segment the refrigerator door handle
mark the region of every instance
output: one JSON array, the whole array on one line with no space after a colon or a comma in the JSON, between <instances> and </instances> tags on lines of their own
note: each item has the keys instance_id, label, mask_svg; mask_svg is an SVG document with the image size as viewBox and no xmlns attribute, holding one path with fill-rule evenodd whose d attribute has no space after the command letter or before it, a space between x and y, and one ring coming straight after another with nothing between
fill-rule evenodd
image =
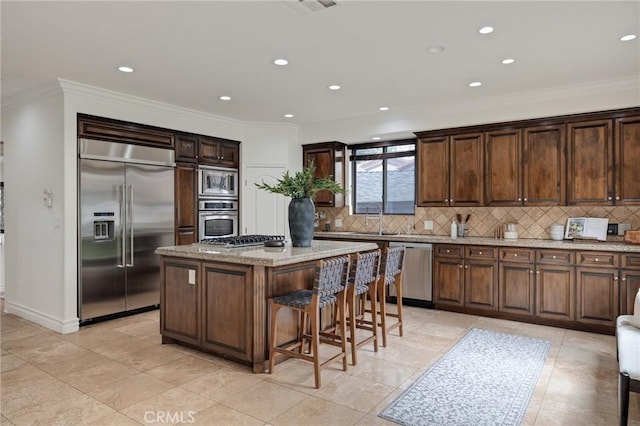
<instances>
[{"instance_id":1,"label":"refrigerator door handle","mask_svg":"<svg viewBox=\"0 0 640 426\"><path fill-rule=\"evenodd\" d=\"M130 262L125 265L128 267L134 267L134 239L133 216L133 185L129 185L129 196L127 202L128 219L129 227L129 233L130 245L129 256Z\"/></svg>"},{"instance_id":2,"label":"refrigerator door handle","mask_svg":"<svg viewBox=\"0 0 640 426\"><path fill-rule=\"evenodd\" d=\"M120 212L121 234L121 262L117 264L118 268L125 268L125 253L126 247L125 224L125 213L126 200L125 185L123 184L118 186L120 193L121 202L120 205Z\"/></svg>"}]
</instances>

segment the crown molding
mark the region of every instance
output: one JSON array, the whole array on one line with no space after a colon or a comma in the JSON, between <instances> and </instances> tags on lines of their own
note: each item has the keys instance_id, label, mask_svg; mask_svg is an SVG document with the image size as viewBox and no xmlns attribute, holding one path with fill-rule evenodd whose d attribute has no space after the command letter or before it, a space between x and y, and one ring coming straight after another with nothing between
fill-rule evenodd
<instances>
[{"instance_id":1,"label":"crown molding","mask_svg":"<svg viewBox=\"0 0 640 426\"><path fill-rule=\"evenodd\" d=\"M57 81L49 81L33 86L30 88L9 96L2 98L2 106L1 110L5 111L37 101L51 96L63 94L62 90Z\"/></svg>"}]
</instances>

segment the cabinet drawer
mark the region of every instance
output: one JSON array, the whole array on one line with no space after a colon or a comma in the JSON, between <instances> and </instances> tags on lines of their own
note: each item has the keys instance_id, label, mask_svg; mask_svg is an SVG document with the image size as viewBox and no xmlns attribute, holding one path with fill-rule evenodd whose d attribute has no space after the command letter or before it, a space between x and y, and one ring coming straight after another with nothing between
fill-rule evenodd
<instances>
[{"instance_id":1,"label":"cabinet drawer","mask_svg":"<svg viewBox=\"0 0 640 426\"><path fill-rule=\"evenodd\" d=\"M588 251L581 251L577 253L577 261L578 265L589 266L619 267L619 257L617 253L604 252Z\"/></svg>"},{"instance_id":2,"label":"cabinet drawer","mask_svg":"<svg viewBox=\"0 0 640 426\"><path fill-rule=\"evenodd\" d=\"M630 269L639 269L640 271L640 255L621 255L621 265L623 268Z\"/></svg>"},{"instance_id":3,"label":"cabinet drawer","mask_svg":"<svg viewBox=\"0 0 640 426\"><path fill-rule=\"evenodd\" d=\"M460 245L461 246L455 245L437 245L435 248L435 256L442 257L453 257L462 258L464 255L464 247Z\"/></svg>"},{"instance_id":4,"label":"cabinet drawer","mask_svg":"<svg viewBox=\"0 0 640 426\"><path fill-rule=\"evenodd\" d=\"M536 250L536 259L537 263L549 264L566 265L570 265L575 263L575 253L571 251L561 250L548 250Z\"/></svg>"},{"instance_id":5,"label":"cabinet drawer","mask_svg":"<svg viewBox=\"0 0 640 426\"><path fill-rule=\"evenodd\" d=\"M534 250L523 248L501 248L499 254L499 259L504 261L515 262L526 262L530 263L534 262Z\"/></svg>"},{"instance_id":6,"label":"cabinet drawer","mask_svg":"<svg viewBox=\"0 0 640 426\"><path fill-rule=\"evenodd\" d=\"M497 248L493 247L481 246L467 246L465 252L466 258L471 259L495 259L497 254Z\"/></svg>"}]
</instances>

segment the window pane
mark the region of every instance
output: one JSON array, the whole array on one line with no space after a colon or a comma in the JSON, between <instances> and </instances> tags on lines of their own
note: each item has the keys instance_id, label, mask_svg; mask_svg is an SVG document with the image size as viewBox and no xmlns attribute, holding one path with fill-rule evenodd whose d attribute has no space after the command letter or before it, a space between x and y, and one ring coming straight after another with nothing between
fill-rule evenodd
<instances>
[{"instance_id":1,"label":"window pane","mask_svg":"<svg viewBox=\"0 0 640 426\"><path fill-rule=\"evenodd\" d=\"M360 156L361 155L366 155L381 154L383 153L383 149L384 148L380 147L379 148L355 149L354 150L354 155Z\"/></svg>"},{"instance_id":2,"label":"window pane","mask_svg":"<svg viewBox=\"0 0 640 426\"><path fill-rule=\"evenodd\" d=\"M415 144L409 144L405 145L395 145L387 147L387 152L389 153L402 152L410 151L414 151L416 146Z\"/></svg>"},{"instance_id":3,"label":"window pane","mask_svg":"<svg viewBox=\"0 0 640 426\"><path fill-rule=\"evenodd\" d=\"M355 161L356 169L355 184L355 213L379 212L382 199L382 160L368 160L364 161Z\"/></svg>"},{"instance_id":4,"label":"window pane","mask_svg":"<svg viewBox=\"0 0 640 426\"><path fill-rule=\"evenodd\" d=\"M386 190L387 198L385 206L385 213L394 214L414 214L415 178L415 158L413 157L405 157L390 159L387 160L387 175Z\"/></svg>"}]
</instances>

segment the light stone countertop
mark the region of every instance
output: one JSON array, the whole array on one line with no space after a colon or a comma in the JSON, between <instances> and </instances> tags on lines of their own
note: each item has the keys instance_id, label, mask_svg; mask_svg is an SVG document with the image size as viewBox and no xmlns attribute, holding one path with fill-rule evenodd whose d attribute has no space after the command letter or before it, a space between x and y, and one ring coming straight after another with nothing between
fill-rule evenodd
<instances>
[{"instance_id":1,"label":"light stone countertop","mask_svg":"<svg viewBox=\"0 0 640 426\"><path fill-rule=\"evenodd\" d=\"M361 233L349 231L342 232L315 232L314 237L325 238L370 241L392 241L420 243L476 245L507 247L540 248L578 250L640 253L640 245L625 244L624 242L615 242L583 241L575 242L570 240L556 241L548 239L497 239L482 237L468 237L453 239L447 236L405 234L385 234L381 235L369 233Z\"/></svg>"},{"instance_id":2,"label":"light stone countertop","mask_svg":"<svg viewBox=\"0 0 640 426\"><path fill-rule=\"evenodd\" d=\"M286 265L316 260L358 252L377 249L378 247L375 243L366 241L358 242L319 240L314 240L311 247L307 248L293 247L288 242L283 248L275 247L253 246L237 248L222 248L204 244L198 244L163 247L156 249L155 253L159 255L210 261L218 261L239 264L257 265L271 267Z\"/></svg>"}]
</instances>

